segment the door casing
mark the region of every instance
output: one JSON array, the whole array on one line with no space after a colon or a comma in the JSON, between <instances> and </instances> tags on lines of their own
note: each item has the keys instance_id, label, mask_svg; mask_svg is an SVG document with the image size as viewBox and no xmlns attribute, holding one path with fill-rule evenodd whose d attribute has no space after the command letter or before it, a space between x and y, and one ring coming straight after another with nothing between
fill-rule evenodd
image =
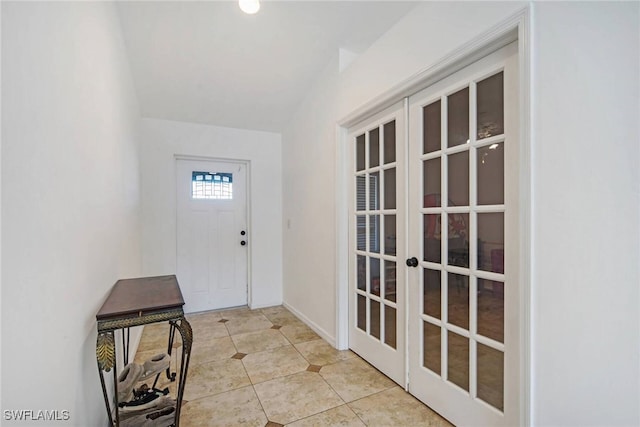
<instances>
[{"instance_id":1,"label":"door casing","mask_svg":"<svg viewBox=\"0 0 640 427\"><path fill-rule=\"evenodd\" d=\"M177 168L178 160L210 162L240 164L245 165L246 175L245 191L246 199L246 226L249 239L252 236L250 231L251 227L251 162L250 160L242 159L223 158L199 156L180 154L174 154L174 183L177 179ZM246 249L247 253L247 303L248 307L252 307L253 282L252 279L252 245L248 244ZM178 202L176 198L174 204L175 226L176 228L175 233L176 239L174 243L176 250L176 263L178 254Z\"/></svg>"}]
</instances>

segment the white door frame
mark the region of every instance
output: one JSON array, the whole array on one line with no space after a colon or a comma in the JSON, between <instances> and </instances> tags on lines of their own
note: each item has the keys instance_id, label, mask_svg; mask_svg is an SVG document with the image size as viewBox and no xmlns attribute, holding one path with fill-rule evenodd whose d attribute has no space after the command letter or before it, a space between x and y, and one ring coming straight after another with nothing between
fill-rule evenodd
<instances>
[{"instance_id":1,"label":"white door frame","mask_svg":"<svg viewBox=\"0 0 640 427\"><path fill-rule=\"evenodd\" d=\"M519 260L521 278L520 289L520 339L521 343L520 360L521 374L520 389L521 425L531 425L531 343L531 326L530 321L532 272L531 267L532 240L531 223L532 196L531 185L531 73L530 6L526 7L459 48L433 65L378 96L339 121L336 126L336 149L337 175L335 192L336 198L336 348L348 349L349 319L349 237L348 225L350 172L348 129L368 117L437 82L496 50L517 40L518 46L519 93L519 131L520 149L519 166L520 237Z\"/></svg>"},{"instance_id":2,"label":"white door frame","mask_svg":"<svg viewBox=\"0 0 640 427\"><path fill-rule=\"evenodd\" d=\"M174 182L177 182L177 164L178 160L186 160L225 163L242 164L246 166L246 214L249 243L247 247L247 303L248 307L252 307L253 282L252 279L252 247L251 240L252 232L251 209L251 161L244 159L225 158L198 156L190 155L174 154L174 160L173 164L174 174ZM178 253L178 204L176 199L174 205L174 217L176 228L175 233L176 239L174 243L176 250L176 258Z\"/></svg>"}]
</instances>

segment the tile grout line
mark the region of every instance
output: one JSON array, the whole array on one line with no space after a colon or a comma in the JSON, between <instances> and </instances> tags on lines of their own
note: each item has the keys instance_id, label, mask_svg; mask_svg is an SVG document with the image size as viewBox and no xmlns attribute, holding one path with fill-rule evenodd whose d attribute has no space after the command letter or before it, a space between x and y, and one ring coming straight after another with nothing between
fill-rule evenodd
<instances>
[{"instance_id":1,"label":"tile grout line","mask_svg":"<svg viewBox=\"0 0 640 427\"><path fill-rule=\"evenodd\" d=\"M301 418L291 421L289 424L326 412L330 410L346 404L344 400L324 379L319 373L315 372L310 373L316 373L322 380L336 395L342 402L341 404L330 408L328 408L323 411ZM296 352L299 355L306 361L308 365L313 365L298 349L293 342L286 335L282 333L281 329L276 329L285 339L289 343L279 347L276 347L275 349L283 347L289 344ZM261 384L277 379L281 379L290 377L298 374L302 372L311 372L306 370L301 371L263 381L257 384ZM254 384L247 372L247 374L251 383L257 398L266 416L266 412L258 394L255 388L256 384ZM261 351L262 352L266 351L275 350L273 349L269 349ZM275 325L271 319L267 319L274 325ZM302 341L305 342L314 341L310 340L308 341ZM243 367L245 367L246 372L246 367L243 363ZM270 421L268 417L267 415L267 420ZM252 353L253 354L259 353L261 352ZM349 408L352 412L354 411L350 408ZM278 325L279 326L285 326L283 325Z\"/></svg>"},{"instance_id":2,"label":"tile grout line","mask_svg":"<svg viewBox=\"0 0 640 427\"><path fill-rule=\"evenodd\" d=\"M251 354L255 354L262 353L268 351L274 350L279 348L284 347L288 345L292 345L287 339L287 343L285 344L279 345L275 347L265 348L267 349L252 352L250 353L246 353L247 355ZM269 328L267 329L265 329L253 332L252 333L258 332L262 332L271 329ZM281 334L285 339L287 338L285 337ZM239 334L237 335L241 335L243 334Z\"/></svg>"},{"instance_id":3,"label":"tile grout line","mask_svg":"<svg viewBox=\"0 0 640 427\"><path fill-rule=\"evenodd\" d=\"M328 411L347 404L344 400L326 381L319 373L304 370L298 372L264 381L258 384L263 384L270 381L274 380L287 378L304 372L310 372L311 374L315 374L319 376L324 383L328 385L332 392L340 399L342 403L331 407L319 412L309 415L305 417L294 420L286 424L290 424L304 419L309 418ZM257 400L260 400L259 395ZM350 407L349 409L353 411Z\"/></svg>"},{"instance_id":4,"label":"tile grout line","mask_svg":"<svg viewBox=\"0 0 640 427\"><path fill-rule=\"evenodd\" d=\"M240 359L240 363L241 362L246 375L249 380L250 385L264 415L267 423L272 422L266 412L265 408L255 387L255 385L251 377L248 372L246 367L242 359ZM261 313L273 326L273 322L269 319L261 311ZM234 346L236 349L236 353L240 353L239 352L234 341ZM233 343L232 335L230 334L231 339ZM254 352L249 354L255 354ZM236 335L241 335L240 333ZM226 322L225 325L226 327Z\"/></svg>"},{"instance_id":5,"label":"tile grout line","mask_svg":"<svg viewBox=\"0 0 640 427\"><path fill-rule=\"evenodd\" d=\"M264 415L267 420L267 424L271 421L268 416L261 400L256 389L255 390L255 385L244 364L243 360L241 358L240 362L241 362L246 375L249 380L250 384L250 385L257 400ZM237 352L237 347L236 350Z\"/></svg>"},{"instance_id":6,"label":"tile grout line","mask_svg":"<svg viewBox=\"0 0 640 427\"><path fill-rule=\"evenodd\" d=\"M244 364L242 364L244 370L248 380L249 380L249 384L215 393L204 395L190 401L193 402L207 398L209 398L231 392L239 390L243 388L251 386L256 397L262 409L262 411L267 419L268 420L267 416L254 388L253 389L253 384ZM228 321L223 323L227 332L227 337L219 337L222 338L229 338L232 344L235 351L235 354L239 353L238 349L227 326ZM195 366L200 366L207 363L224 363L227 359L222 359L218 360L206 361ZM220 320L225 319L223 316Z\"/></svg>"},{"instance_id":7,"label":"tile grout line","mask_svg":"<svg viewBox=\"0 0 640 427\"><path fill-rule=\"evenodd\" d=\"M368 426L367 422L351 407L351 403L352 404L361 400L369 398L376 395L387 391L391 389L386 389L374 393L370 395L361 397L361 398L354 400L350 402L346 403L347 407L360 419L365 426Z\"/></svg>"},{"instance_id":8,"label":"tile grout line","mask_svg":"<svg viewBox=\"0 0 640 427\"><path fill-rule=\"evenodd\" d=\"M321 379L329 388L342 402L341 404L326 409L320 412L292 421L292 423L318 415L342 406L346 406L364 425L368 425L349 405L331 385L327 381L319 372L312 372L317 374ZM297 343L293 343L286 335L282 333L281 329L277 329L303 359L310 365L314 365L308 358L304 356L295 345L318 340L326 341L319 337L318 339L314 339ZM346 359L337 361L323 365L321 365L321 369L326 366L333 365L355 358L351 357ZM305 371L298 372L264 381L258 384L261 384L275 379L286 378ZM361 399L368 397L387 390L386 389L379 392L371 394L372 395L362 397ZM251 379L251 380L255 392L255 385ZM262 403L258 395L258 399L262 406ZM357 354L355 357L361 359ZM270 318L269 321L273 324ZM283 324L278 326L284 326Z\"/></svg>"},{"instance_id":9,"label":"tile grout line","mask_svg":"<svg viewBox=\"0 0 640 427\"><path fill-rule=\"evenodd\" d=\"M311 372L317 374L320 378L339 399L340 399L342 403L314 414L309 415L291 422L287 424L289 424L313 417L327 412L342 406L346 406L364 425L367 425L358 415L348 404L332 386L326 380L319 372ZM297 347L296 344L300 344L313 341L320 340L327 342L321 336L316 339L294 343L284 334L278 329L285 338L293 347L300 356L310 365L318 366L312 363L308 358L303 355ZM333 363L321 365L320 371L323 367L342 362L345 360L340 360ZM291 374L287 376L295 375L296 374Z\"/></svg>"},{"instance_id":10,"label":"tile grout line","mask_svg":"<svg viewBox=\"0 0 640 427\"><path fill-rule=\"evenodd\" d=\"M350 404L369 397L374 396L377 394L385 392L399 385L392 381L393 385L390 387L360 398L354 400L350 402L348 402L341 397L340 395L322 375L318 371L318 373L323 380L340 398L344 403L362 422L366 426L368 426L367 422L363 419L358 414L350 405ZM387 378L389 378L367 362L358 355L354 353L356 358L363 361L373 368L379 373ZM354 359L354 357L343 360L337 361L331 364L323 365L323 369L326 366L331 366Z\"/></svg>"},{"instance_id":11,"label":"tile grout line","mask_svg":"<svg viewBox=\"0 0 640 427\"><path fill-rule=\"evenodd\" d=\"M296 347L294 343L281 331L282 325L274 323L272 319L270 319L263 311L262 313L272 324L272 326L279 326L281 327L275 330L289 343L282 346L277 347L273 349L263 350L268 351L283 347L290 345L296 352L298 354L306 361L308 365L312 365L299 351ZM259 396L255 387L256 384L254 384L250 377L254 391L266 417L266 412ZM307 370L303 370L298 372L264 381L257 384L261 384L275 379L286 378L297 374L301 372L305 372ZM286 424L290 424L305 418L301 418ZM273 422L267 417L268 422ZM259 351L255 353L260 353Z\"/></svg>"},{"instance_id":12,"label":"tile grout line","mask_svg":"<svg viewBox=\"0 0 640 427\"><path fill-rule=\"evenodd\" d=\"M297 422L311 418L318 415L323 414L340 407L345 406L359 419L361 418L349 407L347 403L343 402L343 404L335 406L336 407L329 408L320 412L301 418L292 422L292 423ZM364 425L367 425L364 421L363 422Z\"/></svg>"},{"instance_id":13,"label":"tile grout line","mask_svg":"<svg viewBox=\"0 0 640 427\"><path fill-rule=\"evenodd\" d=\"M332 407L320 412L301 419L295 421L298 421L323 413L341 406L345 405L357 416L358 416L342 397L326 380L320 373L321 369L327 366L339 363L344 361L338 361L333 363L329 364L322 365L319 372L315 372L330 389L342 402L343 404ZM315 365L311 361L306 358L293 343L292 344L296 350L310 365ZM314 341L316 340L304 341L307 342ZM320 337L321 341L323 339Z\"/></svg>"},{"instance_id":14,"label":"tile grout line","mask_svg":"<svg viewBox=\"0 0 640 427\"><path fill-rule=\"evenodd\" d=\"M309 358L304 355L297 346L314 341L327 341L320 337L295 343L279 329L281 335L288 344L279 345L275 347L247 354L256 354L280 349L290 344L295 350L292 354L298 355L309 365L320 366L320 371L326 367L335 365L357 359L374 369L379 374L387 378L390 378L356 353L351 352L351 356L343 359L320 365L316 365L312 364ZM397 384L391 380L391 386L387 388L359 398L347 403L337 392L335 388L328 382L320 372L306 371L319 374L322 380L337 397L341 403L313 414L290 421L290 423L293 423L326 413L342 406L346 406L349 412L354 414L364 425L368 425L362 417L356 413L352 406L357 403L370 398L397 388ZM305 370L300 371L256 383L251 378L243 359L239 359L242 363L244 373L250 384L216 393L205 395L192 400L194 402L207 399L240 390L251 385L254 395L258 401L262 412L267 420L267 424L273 423L267 415L263 403L258 395L256 386L274 380L284 379L299 374ZM239 353L237 344L232 337L244 334L245 333L232 335L227 324L229 322L223 322L227 334L224 338L228 337L231 340L233 348L237 355ZM274 323L270 317L277 319L280 314L278 311L272 315L268 315L259 309L260 318L266 319L272 326L280 323ZM247 333L257 333L258 336L268 330L268 328L255 331L244 332ZM212 363L220 363L227 359L207 361L201 364ZM226 320L240 320L244 318L240 316L236 318ZM312 357L315 353L309 349L309 357ZM418 401L420 405L432 409L427 406ZM258 338L257 343L265 342ZM224 311L222 311L221 318L224 318ZM216 338L207 338L208 341ZM147 351L154 352L153 348ZM281 310L283 314L287 310ZM318 353L319 357L324 353ZM177 353L178 349L174 349Z\"/></svg>"},{"instance_id":15,"label":"tile grout line","mask_svg":"<svg viewBox=\"0 0 640 427\"><path fill-rule=\"evenodd\" d=\"M340 406L345 405L357 416L358 415L354 413L356 412L348 406L348 404L342 396L333 388L331 384L329 384L327 380L319 373L321 372L317 372L317 376L318 374L322 380L336 395L343 402L342 405L339 405L332 408L330 408L322 412L325 412L329 410L334 409ZM322 367L327 366L326 364Z\"/></svg>"}]
</instances>

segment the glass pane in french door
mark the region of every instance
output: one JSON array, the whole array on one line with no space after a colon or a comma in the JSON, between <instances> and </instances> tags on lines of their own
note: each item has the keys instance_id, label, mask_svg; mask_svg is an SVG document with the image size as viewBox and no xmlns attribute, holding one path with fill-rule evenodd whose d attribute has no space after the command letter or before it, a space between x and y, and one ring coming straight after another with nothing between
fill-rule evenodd
<instances>
[{"instance_id":1,"label":"glass pane in french door","mask_svg":"<svg viewBox=\"0 0 640 427\"><path fill-rule=\"evenodd\" d=\"M396 121L392 120L373 127L355 136L355 163L353 169L355 189L354 195L355 233L355 251L356 285L353 291L356 295L356 327L365 332L370 338L394 349L397 345L397 285L396 281L397 267L396 251L397 229L397 200Z\"/></svg>"},{"instance_id":2,"label":"glass pane in french door","mask_svg":"<svg viewBox=\"0 0 640 427\"><path fill-rule=\"evenodd\" d=\"M492 406L500 410L504 410L504 353L491 347L478 343L477 344L477 397L488 403Z\"/></svg>"}]
</instances>

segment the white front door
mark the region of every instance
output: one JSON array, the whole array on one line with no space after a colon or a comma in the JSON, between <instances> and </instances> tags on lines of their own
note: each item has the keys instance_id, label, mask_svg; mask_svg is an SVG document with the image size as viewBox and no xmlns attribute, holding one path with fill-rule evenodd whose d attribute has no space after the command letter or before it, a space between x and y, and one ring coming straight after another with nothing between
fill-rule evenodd
<instances>
[{"instance_id":1,"label":"white front door","mask_svg":"<svg viewBox=\"0 0 640 427\"><path fill-rule=\"evenodd\" d=\"M177 276L184 296L186 312L193 312L247 305L248 280L247 267L247 248L249 244L247 224L247 196L246 163L177 159Z\"/></svg>"}]
</instances>

